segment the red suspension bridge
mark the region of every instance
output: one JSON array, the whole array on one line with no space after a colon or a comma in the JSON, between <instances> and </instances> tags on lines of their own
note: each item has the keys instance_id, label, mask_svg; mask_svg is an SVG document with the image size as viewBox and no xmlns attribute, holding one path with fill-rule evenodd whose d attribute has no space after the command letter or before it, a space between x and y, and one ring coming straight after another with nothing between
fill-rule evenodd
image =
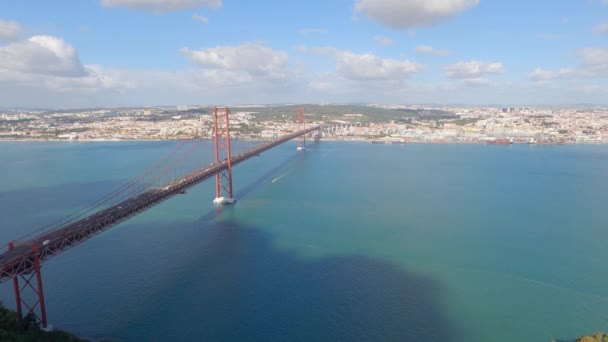
<instances>
[{"instance_id":1,"label":"red suspension bridge","mask_svg":"<svg viewBox=\"0 0 608 342\"><path fill-rule=\"evenodd\" d=\"M285 142L298 138L298 150L304 149L305 136L322 128L317 126L306 128L303 108L298 109L297 116L298 130L233 156L231 149L229 109L225 109L221 114L215 107L213 111L214 162L205 167L196 169L183 175L175 176L175 171L186 158L191 157L193 148L200 141L181 141L170 154L149 168L145 172L89 206L8 244L6 250L0 252L0 283L12 280L17 312L20 319L24 319L24 314L37 320L43 329L48 327L41 270L41 263L146 210L178 194L184 194L186 190L210 178L216 177L214 205L234 204L232 180L232 167Z\"/></svg>"}]
</instances>

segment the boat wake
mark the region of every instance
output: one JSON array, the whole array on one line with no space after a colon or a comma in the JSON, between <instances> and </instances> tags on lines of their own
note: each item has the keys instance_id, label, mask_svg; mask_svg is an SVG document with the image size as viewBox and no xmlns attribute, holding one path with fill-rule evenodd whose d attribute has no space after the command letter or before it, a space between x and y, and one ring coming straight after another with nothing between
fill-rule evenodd
<instances>
[{"instance_id":1,"label":"boat wake","mask_svg":"<svg viewBox=\"0 0 608 342\"><path fill-rule=\"evenodd\" d=\"M274 178L273 178L271 182L274 183L278 182L280 180L285 177L293 171L293 170L294 169L290 170Z\"/></svg>"}]
</instances>

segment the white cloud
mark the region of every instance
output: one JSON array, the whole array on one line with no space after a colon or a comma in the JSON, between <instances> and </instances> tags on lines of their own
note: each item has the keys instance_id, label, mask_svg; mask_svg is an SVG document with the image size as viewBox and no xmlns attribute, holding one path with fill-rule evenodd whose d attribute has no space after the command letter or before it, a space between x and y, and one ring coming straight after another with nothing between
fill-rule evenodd
<instances>
[{"instance_id":1,"label":"white cloud","mask_svg":"<svg viewBox=\"0 0 608 342\"><path fill-rule=\"evenodd\" d=\"M394 43L394 42L391 38L379 35L377 35L373 37L373 40L378 43L385 46L393 45Z\"/></svg>"},{"instance_id":2,"label":"white cloud","mask_svg":"<svg viewBox=\"0 0 608 342\"><path fill-rule=\"evenodd\" d=\"M222 0L101 0L101 5L104 7L120 7L157 13L164 13L204 7L205 6L211 8L220 8L222 5Z\"/></svg>"},{"instance_id":3,"label":"white cloud","mask_svg":"<svg viewBox=\"0 0 608 342\"><path fill-rule=\"evenodd\" d=\"M111 89L114 90L122 90L134 87L134 83L124 77L118 71L107 69L99 65L85 65L86 73L83 77L58 77L54 76L48 77L40 77L39 79L47 88L52 89L58 92L71 93L94 93L103 90Z\"/></svg>"},{"instance_id":4,"label":"white cloud","mask_svg":"<svg viewBox=\"0 0 608 342\"><path fill-rule=\"evenodd\" d=\"M608 35L608 22L604 23L602 23L597 26L593 29L593 32L596 34L604 34Z\"/></svg>"},{"instance_id":5,"label":"white cloud","mask_svg":"<svg viewBox=\"0 0 608 342\"><path fill-rule=\"evenodd\" d=\"M299 33L303 35L314 34L319 34L328 33L329 31L329 30L321 28L306 28L299 30Z\"/></svg>"},{"instance_id":6,"label":"white cloud","mask_svg":"<svg viewBox=\"0 0 608 342\"><path fill-rule=\"evenodd\" d=\"M498 62L489 62L470 61L468 62L460 62L446 66L445 71L446 76L450 78L478 78L485 75L492 74L501 74L505 72L502 63Z\"/></svg>"},{"instance_id":7,"label":"white cloud","mask_svg":"<svg viewBox=\"0 0 608 342\"><path fill-rule=\"evenodd\" d=\"M341 76L347 79L356 81L371 80L385 81L390 80L401 80L424 70L424 65L406 60L399 60L387 58L382 58L371 53L363 54L358 54L345 50L340 50L332 46L318 47L310 47L303 45L294 46L294 49L302 53L309 53L317 55L335 58L336 64L336 73Z\"/></svg>"},{"instance_id":8,"label":"white cloud","mask_svg":"<svg viewBox=\"0 0 608 342\"><path fill-rule=\"evenodd\" d=\"M262 80L242 70L202 69L168 70L150 69L146 70L132 69L111 69L96 65L86 65L87 75L82 77L62 77L50 75L28 74L12 71L0 71L0 103L5 106L46 107L74 108L92 106L155 105L192 104L211 104L253 102L277 102L290 101L289 97L299 93L301 89L293 90L293 82L288 81L278 82Z\"/></svg>"},{"instance_id":9,"label":"white cloud","mask_svg":"<svg viewBox=\"0 0 608 342\"><path fill-rule=\"evenodd\" d=\"M462 11L476 6L480 0L372 0L357 0L355 4L355 11L366 15L370 18L392 28L398 29L402 29L431 26L450 18Z\"/></svg>"},{"instance_id":10,"label":"white cloud","mask_svg":"<svg viewBox=\"0 0 608 342\"><path fill-rule=\"evenodd\" d=\"M558 79L565 79L574 78L580 74L576 71L569 68L562 68L556 71L546 70L540 68L536 68L529 76L530 79L534 81L546 81Z\"/></svg>"},{"instance_id":11,"label":"white cloud","mask_svg":"<svg viewBox=\"0 0 608 342\"><path fill-rule=\"evenodd\" d=\"M199 50L191 50L187 48L181 49L181 52L193 62L201 66L209 69L230 70L238 70L246 72L253 76L271 79L281 79L286 77L288 73L288 54L283 51L277 51L258 43L246 43L236 46L221 46L213 48L207 48Z\"/></svg>"},{"instance_id":12,"label":"white cloud","mask_svg":"<svg viewBox=\"0 0 608 342\"><path fill-rule=\"evenodd\" d=\"M494 82L491 80L484 78L481 77L479 78L463 79L462 82L463 85L471 87L498 87L503 85L502 83Z\"/></svg>"},{"instance_id":13,"label":"white cloud","mask_svg":"<svg viewBox=\"0 0 608 342\"><path fill-rule=\"evenodd\" d=\"M298 51L302 53L310 53L321 56L334 56L341 51L332 46L310 47L309 47L305 45L297 45L293 47Z\"/></svg>"},{"instance_id":14,"label":"white cloud","mask_svg":"<svg viewBox=\"0 0 608 342\"><path fill-rule=\"evenodd\" d=\"M561 79L594 78L603 78L608 77L608 48L586 48L576 52L579 59L580 68L575 69L571 68L562 68L555 71L538 68L533 71L529 76L532 81L543 82Z\"/></svg>"},{"instance_id":15,"label":"white cloud","mask_svg":"<svg viewBox=\"0 0 608 342\"><path fill-rule=\"evenodd\" d=\"M296 45L292 47L295 50L301 53L305 53L309 52L309 50L308 46L304 45Z\"/></svg>"},{"instance_id":16,"label":"white cloud","mask_svg":"<svg viewBox=\"0 0 608 342\"><path fill-rule=\"evenodd\" d=\"M603 77L608 76L608 48L585 48L578 53L582 60L582 63L587 70L594 76L599 77Z\"/></svg>"},{"instance_id":17,"label":"white cloud","mask_svg":"<svg viewBox=\"0 0 608 342\"><path fill-rule=\"evenodd\" d=\"M61 39L56 37L40 35L41 36L34 36L25 41L15 42L0 48L0 69L35 74L42 74L69 77L78 77L86 75L86 70L80 62L77 51L71 46Z\"/></svg>"},{"instance_id":18,"label":"white cloud","mask_svg":"<svg viewBox=\"0 0 608 342\"><path fill-rule=\"evenodd\" d=\"M417 54L424 55L445 56L449 56L451 52L447 50L436 49L431 46L425 45L421 45L423 46L418 46L414 49Z\"/></svg>"},{"instance_id":19,"label":"white cloud","mask_svg":"<svg viewBox=\"0 0 608 342\"><path fill-rule=\"evenodd\" d=\"M197 14L193 14L192 17L193 20L201 22L205 24L208 24L209 20L208 18L202 15Z\"/></svg>"},{"instance_id":20,"label":"white cloud","mask_svg":"<svg viewBox=\"0 0 608 342\"><path fill-rule=\"evenodd\" d=\"M371 54L355 54L348 51L336 53L336 59L337 65L336 69L337 73L348 79L357 80L397 80L407 78L413 74L420 72L425 69L423 65L406 60L385 59Z\"/></svg>"},{"instance_id":21,"label":"white cloud","mask_svg":"<svg viewBox=\"0 0 608 342\"><path fill-rule=\"evenodd\" d=\"M86 65L86 75L79 77L66 77L42 74L32 74L9 70L0 71L0 102L9 105L30 107L34 106L43 107L59 107L96 106L109 106L115 98L135 88L137 84L124 74L115 70L109 70L97 65Z\"/></svg>"},{"instance_id":22,"label":"white cloud","mask_svg":"<svg viewBox=\"0 0 608 342\"><path fill-rule=\"evenodd\" d=\"M565 82L508 82L480 77L471 79L454 79L439 83L412 82L401 79L349 79L336 72L316 72L292 73L286 82L266 82L240 70L210 69L156 70L109 69L99 66L86 65L88 76L73 78L0 71L0 104L11 107L46 107L77 108L95 106L186 105L256 103L283 103L358 102L396 104L409 103L421 103L506 104L520 105L529 104L608 103L608 88L602 78L586 79L584 83L576 79Z\"/></svg>"},{"instance_id":23,"label":"white cloud","mask_svg":"<svg viewBox=\"0 0 608 342\"><path fill-rule=\"evenodd\" d=\"M334 55L339 52L337 51L339 50L334 47L330 46L327 46L323 47L313 47L309 49L310 52L317 55L324 56L330 56Z\"/></svg>"},{"instance_id":24,"label":"white cloud","mask_svg":"<svg viewBox=\"0 0 608 342\"><path fill-rule=\"evenodd\" d=\"M397 103L410 102L458 103L534 103L541 100L550 103L585 102L607 103L608 91L604 77L608 77L608 48L588 48L577 52L581 64L579 68L554 70L537 69L529 76L534 82L511 83L487 76L505 72L501 63L462 62L446 67L453 79L438 83L410 81L409 77L424 70L424 66L408 60L385 58L371 53L359 54L329 46L321 47L295 46L294 50L324 56L335 63L334 70L323 72L308 69L305 65L300 70L285 52L268 47L261 43L246 43L235 46L222 46L197 50L181 49L182 53L201 68L192 67L181 70L147 70L113 69L102 66L81 63L76 50L60 38L47 36L38 36L0 46L0 102L5 106L75 107L95 106L197 104L299 102L353 102ZM548 82L566 78L568 82Z\"/></svg>"},{"instance_id":25,"label":"white cloud","mask_svg":"<svg viewBox=\"0 0 608 342\"><path fill-rule=\"evenodd\" d=\"M25 106L47 106L51 105L62 106L73 103L91 104L92 98L101 92L116 94L133 86L128 78L123 78L120 73L105 69L97 65L83 65L80 61L77 51L62 39L57 37L45 35L37 35L25 40L16 40L0 48L0 102ZM95 105L105 105L103 102Z\"/></svg>"},{"instance_id":26,"label":"white cloud","mask_svg":"<svg viewBox=\"0 0 608 342\"><path fill-rule=\"evenodd\" d=\"M0 42L9 42L17 39L21 32L23 28L17 22L4 20L0 20Z\"/></svg>"}]
</instances>

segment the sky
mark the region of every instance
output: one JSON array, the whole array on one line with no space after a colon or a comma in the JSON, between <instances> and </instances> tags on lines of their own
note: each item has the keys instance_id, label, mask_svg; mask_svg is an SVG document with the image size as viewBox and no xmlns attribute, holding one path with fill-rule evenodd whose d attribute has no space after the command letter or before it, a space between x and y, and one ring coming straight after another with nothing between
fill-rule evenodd
<instances>
[{"instance_id":1,"label":"sky","mask_svg":"<svg viewBox=\"0 0 608 342\"><path fill-rule=\"evenodd\" d=\"M317 0L295 1L267 0L250 1L220 0L21 0L1 2L0 7L0 107L57 108L175 105L276 104L285 103L332 103L530 105L608 104L608 0Z\"/></svg>"}]
</instances>

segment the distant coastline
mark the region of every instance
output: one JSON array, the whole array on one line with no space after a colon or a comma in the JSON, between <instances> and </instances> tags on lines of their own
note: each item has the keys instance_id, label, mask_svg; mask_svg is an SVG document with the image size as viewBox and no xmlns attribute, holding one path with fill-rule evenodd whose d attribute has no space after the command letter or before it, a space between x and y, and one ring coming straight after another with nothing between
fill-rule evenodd
<instances>
[{"instance_id":1,"label":"distant coastline","mask_svg":"<svg viewBox=\"0 0 608 342\"><path fill-rule=\"evenodd\" d=\"M323 125L322 139L330 141L404 141L408 143L465 143L476 144L493 143L507 145L501 142L507 140L516 143L545 144L608 144L608 108L590 108L584 109L562 108L502 107L493 108L453 107L322 105L302 105L234 107L230 115L231 137L242 140L266 140L295 131L300 128L295 116L297 110L304 108L306 125ZM184 107L124 108L90 109L53 111L0 111L0 141L65 141L72 140L100 142L119 141L154 141L187 139L191 137L199 137L209 139L213 137L213 109L205 106Z\"/></svg>"},{"instance_id":2,"label":"distant coastline","mask_svg":"<svg viewBox=\"0 0 608 342\"><path fill-rule=\"evenodd\" d=\"M176 138L158 139L84 139L66 140L68 139L45 139L23 138L18 139L12 138L0 138L0 143L37 142L52 142L75 143L116 142L116 143L133 142L149 142L172 141L193 140L191 139L182 139ZM451 144L455 145L472 144L484 145L489 143L486 141L477 141L473 140L461 141L420 140L408 140L404 141L394 140L395 143L404 144ZM576 142L568 141L561 143L535 143L531 144L526 142L515 142L503 145L529 145L533 146L556 145L607 145L608 141L602 141L590 142L592 141ZM378 139L358 138L354 137L348 138L342 138L331 137L327 138L322 138L321 141L342 142L366 142L368 143L377 142L382 145L383 139ZM269 141L272 139L248 138L239 138L232 141L258 141L260 142ZM199 140L212 141L210 138L201 138ZM394 141L392 140L386 140L388 146Z\"/></svg>"}]
</instances>

